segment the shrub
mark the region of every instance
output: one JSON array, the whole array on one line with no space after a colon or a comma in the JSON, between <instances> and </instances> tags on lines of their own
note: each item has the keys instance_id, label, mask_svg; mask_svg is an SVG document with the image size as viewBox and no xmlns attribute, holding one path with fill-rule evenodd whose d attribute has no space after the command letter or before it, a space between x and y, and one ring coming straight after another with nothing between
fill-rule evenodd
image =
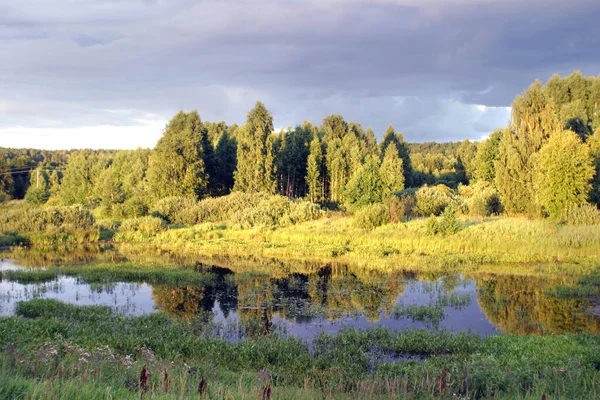
<instances>
[{"instance_id":1,"label":"shrub","mask_svg":"<svg viewBox=\"0 0 600 400\"><path fill-rule=\"evenodd\" d=\"M372 229L385 224L389 222L390 218L387 208L381 204L373 204L364 207L358 210L354 215L354 222L357 227L368 229Z\"/></svg>"},{"instance_id":2,"label":"shrub","mask_svg":"<svg viewBox=\"0 0 600 400\"><path fill-rule=\"evenodd\" d=\"M296 224L317 219L321 217L323 213L320 206L314 203L307 201L300 200L298 201L292 201L287 216L291 224Z\"/></svg>"},{"instance_id":3,"label":"shrub","mask_svg":"<svg viewBox=\"0 0 600 400\"><path fill-rule=\"evenodd\" d=\"M198 222L221 222L239 224L243 227L289 225L303 222L319 218L323 213L319 206L311 202L299 200L291 200L286 197L261 193L249 193L235 192L227 196L204 199L197 204Z\"/></svg>"},{"instance_id":4,"label":"shrub","mask_svg":"<svg viewBox=\"0 0 600 400\"><path fill-rule=\"evenodd\" d=\"M486 182L480 181L468 186L460 185L458 189L460 197L465 209L464 212L475 216L489 216L495 214L499 214L502 212L502 208L499 196L496 189Z\"/></svg>"},{"instance_id":5,"label":"shrub","mask_svg":"<svg viewBox=\"0 0 600 400\"><path fill-rule=\"evenodd\" d=\"M394 195L387 199L386 198L385 204L389 217L389 222L393 223L397 223L402 221L404 217L405 211L405 205L398 197Z\"/></svg>"},{"instance_id":6,"label":"shrub","mask_svg":"<svg viewBox=\"0 0 600 400\"><path fill-rule=\"evenodd\" d=\"M426 226L427 233L433 235L439 234L448 235L454 234L460 230L460 222L458 221L456 208L450 206L445 209L442 214L438 219L432 214L427 221Z\"/></svg>"},{"instance_id":7,"label":"shrub","mask_svg":"<svg viewBox=\"0 0 600 400\"><path fill-rule=\"evenodd\" d=\"M595 206L591 204L584 204L582 205L571 205L567 206L563 213L562 218L563 222L569 225L600 225L600 210Z\"/></svg>"},{"instance_id":8,"label":"shrub","mask_svg":"<svg viewBox=\"0 0 600 400\"><path fill-rule=\"evenodd\" d=\"M69 206L37 208L14 210L0 216L0 224L3 232L18 232L22 233L29 232L43 232L49 229L69 228L82 229L93 229L95 221L94 218L87 209L80 205Z\"/></svg>"},{"instance_id":9,"label":"shrub","mask_svg":"<svg viewBox=\"0 0 600 400\"><path fill-rule=\"evenodd\" d=\"M437 185L439 186L431 187L425 186L416 191L415 195L416 209L417 213L422 216L434 214L435 215L440 215L444 210L447 207L453 203L452 190L444 185Z\"/></svg>"},{"instance_id":10,"label":"shrub","mask_svg":"<svg viewBox=\"0 0 600 400\"><path fill-rule=\"evenodd\" d=\"M184 197L167 197L158 201L155 205L152 211L153 215L162 218L171 224L180 224L189 225L196 224L198 220L198 210L196 201L192 199Z\"/></svg>"},{"instance_id":11,"label":"shrub","mask_svg":"<svg viewBox=\"0 0 600 400\"><path fill-rule=\"evenodd\" d=\"M42 188L38 188L32 185L27 191L25 195L25 201L31 204L36 205L41 205L47 202L50 196L49 192Z\"/></svg>"},{"instance_id":12,"label":"shrub","mask_svg":"<svg viewBox=\"0 0 600 400\"><path fill-rule=\"evenodd\" d=\"M115 237L115 240L120 241L133 241L146 239L154 236L167 229L167 222L158 217L148 216L135 218L127 219L122 222Z\"/></svg>"},{"instance_id":13,"label":"shrub","mask_svg":"<svg viewBox=\"0 0 600 400\"><path fill-rule=\"evenodd\" d=\"M122 206L122 211L124 216L129 218L133 218L145 216L148 212L147 206L140 200L136 197L132 197L125 201Z\"/></svg>"}]
</instances>

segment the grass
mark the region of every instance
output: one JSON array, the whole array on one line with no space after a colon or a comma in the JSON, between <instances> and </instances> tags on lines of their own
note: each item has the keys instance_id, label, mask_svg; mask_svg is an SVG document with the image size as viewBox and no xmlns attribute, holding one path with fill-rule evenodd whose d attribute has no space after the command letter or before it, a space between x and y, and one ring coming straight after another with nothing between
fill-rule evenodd
<instances>
[{"instance_id":1,"label":"grass","mask_svg":"<svg viewBox=\"0 0 600 400\"><path fill-rule=\"evenodd\" d=\"M105 398L108 389L114 398L139 398L141 394L139 384L141 369L145 365L151 376L144 392L148 398L177 398L197 396L199 383L203 377L208 384L211 398L259 398L268 382L276 398L388 398L392 393L399 398L451 398L453 393L469 398L541 398L542 394L556 398L596 398L600 393L600 337L586 334L554 336L497 335L485 338L465 333L457 334L411 330L397 333L383 328L364 330L349 329L333 335L322 334L315 339L312 348L298 339L271 334L233 343L210 335L206 321L179 321L160 314L141 317L125 317L105 307L69 305L52 300L33 300L18 304L18 316L2 318L0 326L0 398L79 398L83 392L87 398ZM169 389L164 383L165 370L169 377Z\"/></svg>"},{"instance_id":2,"label":"grass","mask_svg":"<svg viewBox=\"0 0 600 400\"><path fill-rule=\"evenodd\" d=\"M142 266L134 264L91 264L83 266L73 266L51 267L47 269L21 270L8 270L1 273L4 280L22 283L34 283L51 281L62 275L76 277L87 283L125 282L140 283L144 282L154 284L179 285L192 285L203 286L210 283L214 280L214 274L178 266Z\"/></svg>"},{"instance_id":3,"label":"grass","mask_svg":"<svg viewBox=\"0 0 600 400\"><path fill-rule=\"evenodd\" d=\"M497 217L476 220L470 219L460 220L463 228L455 235L435 236L427 234L424 218L403 223L386 225L372 230L359 229L354 226L350 217L339 216L308 222L287 227L243 229L207 223L161 233L145 242L164 250L189 254L243 256L251 254L256 258L272 258L318 262L334 262L389 271L401 269L414 270L453 270L468 271L490 264L520 265L519 269L524 273L534 270L541 264L546 264L545 270L554 270L557 275L566 272L573 274L588 273L596 269L600 262L600 229L586 226L575 227L562 225L546 220L537 221L520 218Z\"/></svg>"}]
</instances>

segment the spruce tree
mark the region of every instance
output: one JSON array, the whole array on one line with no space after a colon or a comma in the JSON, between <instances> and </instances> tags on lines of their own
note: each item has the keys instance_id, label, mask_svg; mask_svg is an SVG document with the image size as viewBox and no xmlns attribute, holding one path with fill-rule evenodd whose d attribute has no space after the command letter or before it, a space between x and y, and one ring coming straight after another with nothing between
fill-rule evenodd
<instances>
[{"instance_id":1,"label":"spruce tree","mask_svg":"<svg viewBox=\"0 0 600 400\"><path fill-rule=\"evenodd\" d=\"M168 124L163 135L152 152L149 162L148 175L148 191L154 202L162 198L173 196L197 199L203 197L207 194L208 181L209 177L206 171L205 161L209 154L207 135L197 111L187 113L180 111Z\"/></svg>"},{"instance_id":2,"label":"spruce tree","mask_svg":"<svg viewBox=\"0 0 600 400\"><path fill-rule=\"evenodd\" d=\"M248 192L263 192L274 193L276 189L276 175L274 143L274 139L270 139L273 128L273 119L271 114L261 102L257 102L255 106L247 115L246 125L237 129L236 133L238 141L237 152L237 167L235 173L235 179L234 190Z\"/></svg>"},{"instance_id":3,"label":"spruce tree","mask_svg":"<svg viewBox=\"0 0 600 400\"><path fill-rule=\"evenodd\" d=\"M388 146L386 150L380 170L380 174L383 186L383 197L385 198L396 192L400 191L404 189L404 180L405 182L403 163L402 159L399 157L397 149L393 146Z\"/></svg>"}]
</instances>

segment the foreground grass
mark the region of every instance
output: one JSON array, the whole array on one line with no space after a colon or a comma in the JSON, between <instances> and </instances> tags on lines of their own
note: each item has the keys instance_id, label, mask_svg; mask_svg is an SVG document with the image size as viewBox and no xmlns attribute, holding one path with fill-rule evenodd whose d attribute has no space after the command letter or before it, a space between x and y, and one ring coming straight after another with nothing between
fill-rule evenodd
<instances>
[{"instance_id":1,"label":"foreground grass","mask_svg":"<svg viewBox=\"0 0 600 400\"><path fill-rule=\"evenodd\" d=\"M553 398L597 398L600 394L600 337L586 334L555 336L496 335L486 338L468 334L432 333L420 330L397 333L381 328L366 330L347 330L335 335L319 335L311 346L297 339L272 335L251 337L234 343L223 340L209 321L201 319L178 321L161 314L138 317L125 317L105 307L68 305L54 300L34 300L18 304L17 316L0 319L0 398L80 398L83 392L86 398L182 398L203 395L207 398L260 398L268 386L274 398L423 398L460 396L474 398L540 398L544 394ZM144 364L149 375L143 386L140 377ZM207 386L199 393L202 378Z\"/></svg>"}]
</instances>

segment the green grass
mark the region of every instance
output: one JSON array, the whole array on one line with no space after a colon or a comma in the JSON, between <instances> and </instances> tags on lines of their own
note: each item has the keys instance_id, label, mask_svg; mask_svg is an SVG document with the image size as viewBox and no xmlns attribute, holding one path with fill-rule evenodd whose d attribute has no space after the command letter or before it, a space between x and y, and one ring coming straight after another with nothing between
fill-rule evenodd
<instances>
[{"instance_id":1,"label":"green grass","mask_svg":"<svg viewBox=\"0 0 600 400\"><path fill-rule=\"evenodd\" d=\"M87 283L125 282L162 284L173 285L194 285L203 286L214 281L214 274L207 272L200 272L190 268L175 266L143 266L132 264L90 264L81 266L73 266L51 267L47 269L17 270L2 271L2 278L8 281L13 281L21 283L28 283L47 282L55 279L60 276L70 276L79 278Z\"/></svg>"},{"instance_id":2,"label":"green grass","mask_svg":"<svg viewBox=\"0 0 600 400\"><path fill-rule=\"evenodd\" d=\"M436 326L444 319L445 315L443 308L440 305L435 304L431 305L399 305L395 307L392 312L394 318L399 319L407 318L414 322L424 322Z\"/></svg>"},{"instance_id":3,"label":"green grass","mask_svg":"<svg viewBox=\"0 0 600 400\"><path fill-rule=\"evenodd\" d=\"M139 317L125 317L105 307L69 305L52 300L33 300L18 304L18 316L0 319L0 397L55 398L105 398L108 389L114 398L139 398L139 375L144 364L151 374L146 393L148 398L177 398L197 396L198 383L203 378L208 382L211 398L259 398L268 381L276 398L388 398L393 394L400 398L424 398L460 396L474 398L540 398L544 393L552 398L597 398L600 393L600 337L586 334L551 336L496 335L484 338L466 333L457 334L411 330L397 333L384 328L364 330L349 329L336 334L318 336L310 347L302 341L273 334L251 338L233 343L211 335L206 320L177 321L161 314ZM165 370L170 375L169 393L164 383Z\"/></svg>"},{"instance_id":4,"label":"green grass","mask_svg":"<svg viewBox=\"0 0 600 400\"><path fill-rule=\"evenodd\" d=\"M401 269L418 270L453 270L468 271L492 264L519 265L520 273L529 273L542 264L546 265L546 270L554 270L556 274L563 274L561 266L569 265L564 270L571 274L589 273L600 265L600 231L597 227L561 225L547 220L529 220L522 218L495 217L475 220L466 218L461 219L462 230L453 235L433 236L426 233L426 219L419 219L403 223L386 225L372 230L359 229L354 226L351 217L329 217L287 227L246 229L218 226L208 223L175 230L167 230L146 242L156 247L168 251L191 254L220 256L224 255L244 257L249 254L256 258L272 258L318 262L336 262L389 271Z\"/></svg>"}]
</instances>

